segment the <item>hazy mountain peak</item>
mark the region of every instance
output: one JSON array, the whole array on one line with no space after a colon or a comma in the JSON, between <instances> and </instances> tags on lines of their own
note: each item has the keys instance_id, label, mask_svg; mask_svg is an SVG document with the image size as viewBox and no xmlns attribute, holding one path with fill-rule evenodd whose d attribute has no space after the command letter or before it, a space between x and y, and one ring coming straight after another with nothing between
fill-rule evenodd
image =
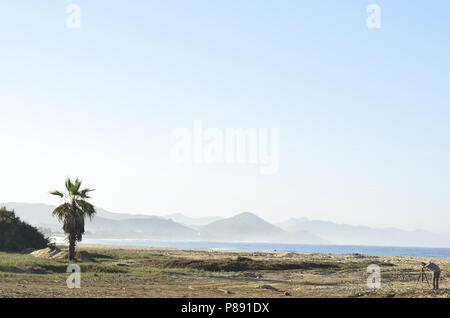
<instances>
[{"instance_id":1,"label":"hazy mountain peak","mask_svg":"<svg viewBox=\"0 0 450 318\"><path fill-rule=\"evenodd\" d=\"M270 223L253 213L249 212L244 212L234 216L211 223L201 228L200 232L202 236L208 237L219 240L238 241L269 242L284 242L307 243L311 243L315 244L320 243L324 243L324 241L318 237L305 231L294 233L289 233Z\"/></svg>"},{"instance_id":2,"label":"hazy mountain peak","mask_svg":"<svg viewBox=\"0 0 450 318\"><path fill-rule=\"evenodd\" d=\"M236 219L240 218L244 219L245 218L250 220L253 219L258 219L263 220L262 218L251 212L242 212L230 218L234 218Z\"/></svg>"}]
</instances>

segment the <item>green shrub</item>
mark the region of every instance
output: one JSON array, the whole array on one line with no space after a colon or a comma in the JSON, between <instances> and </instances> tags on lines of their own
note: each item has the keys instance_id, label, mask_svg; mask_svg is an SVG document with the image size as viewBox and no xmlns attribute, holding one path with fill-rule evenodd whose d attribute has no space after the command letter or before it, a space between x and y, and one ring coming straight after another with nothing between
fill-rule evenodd
<instances>
[{"instance_id":1,"label":"green shrub","mask_svg":"<svg viewBox=\"0 0 450 318\"><path fill-rule=\"evenodd\" d=\"M10 252L19 252L26 248L31 248L38 249L45 248L49 243L49 239L46 237L34 227L22 221L15 215L14 211L9 211L3 206L0 210L0 250Z\"/></svg>"}]
</instances>

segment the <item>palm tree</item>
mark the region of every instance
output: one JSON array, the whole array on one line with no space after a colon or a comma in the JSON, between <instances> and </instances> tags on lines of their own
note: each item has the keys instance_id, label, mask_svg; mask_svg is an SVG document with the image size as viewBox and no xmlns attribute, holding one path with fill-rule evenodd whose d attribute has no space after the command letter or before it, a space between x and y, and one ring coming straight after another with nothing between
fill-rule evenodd
<instances>
[{"instance_id":1,"label":"palm tree","mask_svg":"<svg viewBox=\"0 0 450 318\"><path fill-rule=\"evenodd\" d=\"M58 196L66 202L59 206L51 213L55 216L63 223L63 231L66 233L69 244L69 260L74 260L76 243L82 240L82 237L85 231L85 218L87 217L92 218L96 212L94 206L86 201L86 199L90 199L89 192L94 191L93 189L86 189L80 190L82 181L77 178L74 183L69 177L65 183L65 187L68 193L63 193L59 191L52 191L51 194Z\"/></svg>"}]
</instances>

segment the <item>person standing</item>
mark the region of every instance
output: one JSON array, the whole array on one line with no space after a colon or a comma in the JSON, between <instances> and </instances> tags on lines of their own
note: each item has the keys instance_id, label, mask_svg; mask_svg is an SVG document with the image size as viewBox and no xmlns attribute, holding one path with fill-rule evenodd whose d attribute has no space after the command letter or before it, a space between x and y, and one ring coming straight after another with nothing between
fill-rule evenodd
<instances>
[{"instance_id":1,"label":"person standing","mask_svg":"<svg viewBox=\"0 0 450 318\"><path fill-rule=\"evenodd\" d=\"M440 267L436 264L430 261L429 261L426 263L422 262L422 267L427 269L433 272L433 288L434 290L438 290L439 288L439 280L441 271Z\"/></svg>"}]
</instances>

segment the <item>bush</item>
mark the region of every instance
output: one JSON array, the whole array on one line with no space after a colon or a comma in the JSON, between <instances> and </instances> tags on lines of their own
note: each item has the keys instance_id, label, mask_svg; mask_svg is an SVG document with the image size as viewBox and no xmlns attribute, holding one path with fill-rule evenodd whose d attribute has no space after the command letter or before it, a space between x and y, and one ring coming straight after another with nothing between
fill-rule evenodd
<instances>
[{"instance_id":1,"label":"bush","mask_svg":"<svg viewBox=\"0 0 450 318\"><path fill-rule=\"evenodd\" d=\"M38 249L45 248L49 243L49 239L44 236L38 229L22 221L15 215L14 211L9 211L4 207L0 209L0 250L10 252L19 252L26 248L31 248Z\"/></svg>"}]
</instances>

